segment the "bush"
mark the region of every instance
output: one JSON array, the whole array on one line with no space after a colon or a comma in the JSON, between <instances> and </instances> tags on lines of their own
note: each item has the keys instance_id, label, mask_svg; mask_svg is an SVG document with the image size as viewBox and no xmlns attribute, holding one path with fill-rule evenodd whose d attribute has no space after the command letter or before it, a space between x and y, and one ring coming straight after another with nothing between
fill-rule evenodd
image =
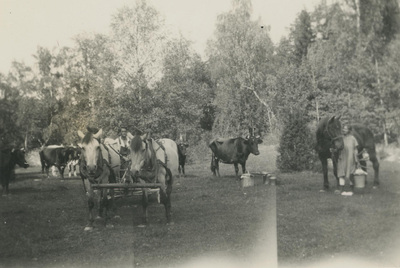
<instances>
[{"instance_id":1,"label":"bush","mask_svg":"<svg viewBox=\"0 0 400 268\"><path fill-rule=\"evenodd\" d=\"M309 129L307 116L301 112L296 113L292 113L288 118L284 125L278 149L278 154L276 162L277 167L280 171L285 172L309 170L313 170L314 164L316 162L315 143L314 133Z\"/></svg>"}]
</instances>

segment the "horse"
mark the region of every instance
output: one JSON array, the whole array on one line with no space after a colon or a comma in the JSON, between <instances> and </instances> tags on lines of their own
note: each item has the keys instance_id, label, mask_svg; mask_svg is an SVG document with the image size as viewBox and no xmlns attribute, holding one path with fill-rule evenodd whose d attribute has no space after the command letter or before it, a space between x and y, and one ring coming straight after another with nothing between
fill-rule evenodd
<instances>
[{"instance_id":1,"label":"horse","mask_svg":"<svg viewBox=\"0 0 400 268\"><path fill-rule=\"evenodd\" d=\"M138 132L131 141L130 148L130 161L131 159L130 174L135 182L148 183L160 183L160 198L165 208L167 224L171 223L171 194L174 177L178 172L178 165L179 165L177 144L173 140L164 138L156 140L151 139L149 134L140 135ZM147 216L148 196L148 188L142 188L143 223L145 226L148 222Z\"/></svg>"},{"instance_id":2,"label":"horse","mask_svg":"<svg viewBox=\"0 0 400 268\"><path fill-rule=\"evenodd\" d=\"M115 183L116 179L114 171L111 167L107 160L108 156L107 150L104 147L100 142L102 134L102 129L94 131L89 129L90 131L85 134L78 130L78 136L82 139L81 144L81 152L79 170L88 199L87 199L89 211L89 221L84 230L89 231L93 230L94 214L93 208L95 204L93 184L110 183ZM98 203L99 215L100 219L103 215L103 210L105 207L105 213L104 218L106 227L114 227L108 223L109 217L109 210L113 207L114 194L114 190L100 189L97 202ZM110 200L108 197L109 194Z\"/></svg>"},{"instance_id":3,"label":"horse","mask_svg":"<svg viewBox=\"0 0 400 268\"><path fill-rule=\"evenodd\" d=\"M323 191L327 191L329 188L328 174L327 159L331 157L333 165L333 171L338 187L339 185L339 179L337 175L337 160L339 155L339 151L343 149L344 145L342 132L342 128L340 120L340 116L333 116L329 117L325 117L319 121L316 133L317 144L316 145L316 150L322 165L323 173ZM351 133L356 139L358 143L358 158L363 170L366 170L366 163L362 156L365 149L368 152L370 161L372 162L375 173L374 184L375 189L379 184L379 163L377 159L373 134L367 127L357 124L349 125L352 129Z\"/></svg>"},{"instance_id":4,"label":"horse","mask_svg":"<svg viewBox=\"0 0 400 268\"><path fill-rule=\"evenodd\" d=\"M322 165L323 175L323 191L329 190L328 171L328 164L327 159L330 158L332 159L333 167L333 172L337 182L337 186L339 186L339 179L337 175L337 167L338 151L333 148L341 149L344 147L341 124L339 120L341 116L337 117L333 116L334 117L326 117L320 120L317 129L316 133L316 137L317 141L316 148L317 153Z\"/></svg>"}]
</instances>

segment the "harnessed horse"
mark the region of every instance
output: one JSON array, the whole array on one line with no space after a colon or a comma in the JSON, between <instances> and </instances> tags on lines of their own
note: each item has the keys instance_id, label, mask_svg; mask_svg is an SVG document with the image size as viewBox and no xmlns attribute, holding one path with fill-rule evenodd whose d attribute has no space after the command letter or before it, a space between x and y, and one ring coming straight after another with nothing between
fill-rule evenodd
<instances>
[{"instance_id":1,"label":"harnessed horse","mask_svg":"<svg viewBox=\"0 0 400 268\"><path fill-rule=\"evenodd\" d=\"M103 144L100 143L100 139L102 134L101 128L97 133L88 132L85 134L78 130L78 136L82 139L81 144L82 148L81 152L79 169L86 193L88 198L89 218L89 222L84 231L90 231L93 229L94 213L93 209L95 204L94 191L92 185L94 184L109 183L115 183L116 181L115 175L107 160L107 154ZM99 193L97 202L99 210L99 217L101 217L103 213L103 209L105 208L105 224L108 228L113 226L107 223L109 216L109 209L113 206L114 192L113 188L109 190L105 189L98 189ZM108 194L110 194L110 199L109 201Z\"/></svg>"},{"instance_id":2,"label":"harnessed horse","mask_svg":"<svg viewBox=\"0 0 400 268\"><path fill-rule=\"evenodd\" d=\"M131 146L130 158L131 162L130 171L134 181L136 182L153 183L160 183L160 198L165 208L167 223L171 221L171 196L174 174L178 174L178 152L177 145L172 139L164 139L154 140L150 138L148 134L141 135L135 135L131 141L130 148ZM148 188L142 188L142 195L143 217L143 223L147 225Z\"/></svg>"}]
</instances>

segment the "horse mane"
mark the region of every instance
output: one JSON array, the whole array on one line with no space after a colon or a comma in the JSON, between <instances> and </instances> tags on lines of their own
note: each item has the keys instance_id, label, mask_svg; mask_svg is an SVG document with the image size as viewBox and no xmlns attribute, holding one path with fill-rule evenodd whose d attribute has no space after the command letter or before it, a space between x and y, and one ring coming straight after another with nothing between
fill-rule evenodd
<instances>
[{"instance_id":1,"label":"horse mane","mask_svg":"<svg viewBox=\"0 0 400 268\"><path fill-rule=\"evenodd\" d=\"M82 138L82 143L85 144L89 144L93 138L93 134L91 132L87 132L83 139Z\"/></svg>"},{"instance_id":2,"label":"horse mane","mask_svg":"<svg viewBox=\"0 0 400 268\"><path fill-rule=\"evenodd\" d=\"M134 152L138 152L142 147L142 140L140 136L139 135L135 135L131 141L130 144L131 150Z\"/></svg>"}]
</instances>

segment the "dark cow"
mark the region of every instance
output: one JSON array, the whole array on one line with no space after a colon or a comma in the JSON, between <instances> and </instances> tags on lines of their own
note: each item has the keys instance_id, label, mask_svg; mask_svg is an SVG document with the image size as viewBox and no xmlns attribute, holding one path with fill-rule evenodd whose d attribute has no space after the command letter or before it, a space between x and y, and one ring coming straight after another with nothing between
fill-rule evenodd
<instances>
[{"instance_id":1,"label":"dark cow","mask_svg":"<svg viewBox=\"0 0 400 268\"><path fill-rule=\"evenodd\" d=\"M11 149L5 149L0 151L0 179L2 187L2 196L9 194L9 183L11 179L15 176L14 170L16 163L21 167L27 168L29 166L25 159L25 153L24 149L17 149L19 150Z\"/></svg>"},{"instance_id":2,"label":"dark cow","mask_svg":"<svg viewBox=\"0 0 400 268\"><path fill-rule=\"evenodd\" d=\"M333 165L333 171L338 187L339 183L339 180L337 176L337 160L339 151L343 149L343 141L342 128L340 120L340 117L330 116L332 117L326 117L320 120L316 133L317 144L316 149L317 152L322 165L323 173L323 191L329 190L328 171L328 166L327 159L331 157ZM374 188L379 185L379 163L377 158L373 133L366 127L358 124L350 125L352 129L351 133L356 139L358 143L358 147L357 147L359 154L358 158L363 169L366 170L366 165L365 160L362 159L362 153L366 150L369 155L369 160L373 163L373 167L375 172L374 181Z\"/></svg>"},{"instance_id":3,"label":"dark cow","mask_svg":"<svg viewBox=\"0 0 400 268\"><path fill-rule=\"evenodd\" d=\"M179 175L180 175L182 171L183 176L185 176L185 166L186 158L187 148L189 145L188 143L184 142L182 143L178 143L178 149L179 165L178 169Z\"/></svg>"},{"instance_id":4,"label":"dark cow","mask_svg":"<svg viewBox=\"0 0 400 268\"><path fill-rule=\"evenodd\" d=\"M246 173L246 162L250 153L252 153L255 155L259 155L258 144L263 143L259 136L254 136L252 129L250 129L250 136L247 136L246 139L240 137L236 138L216 139L212 141L209 145L212 151L211 169L214 175L218 174L220 177L219 170L219 161L226 164L234 164L236 176L238 176L238 170L239 172L238 164L241 164L242 168L242 173Z\"/></svg>"},{"instance_id":5,"label":"dark cow","mask_svg":"<svg viewBox=\"0 0 400 268\"><path fill-rule=\"evenodd\" d=\"M49 169L51 166L55 166L58 170L62 179L64 179L64 170L69 160L76 155L76 149L71 147L57 146L47 146L49 147L45 147L39 152L42 169L42 174L46 168L46 172L48 178L49 176Z\"/></svg>"}]
</instances>

